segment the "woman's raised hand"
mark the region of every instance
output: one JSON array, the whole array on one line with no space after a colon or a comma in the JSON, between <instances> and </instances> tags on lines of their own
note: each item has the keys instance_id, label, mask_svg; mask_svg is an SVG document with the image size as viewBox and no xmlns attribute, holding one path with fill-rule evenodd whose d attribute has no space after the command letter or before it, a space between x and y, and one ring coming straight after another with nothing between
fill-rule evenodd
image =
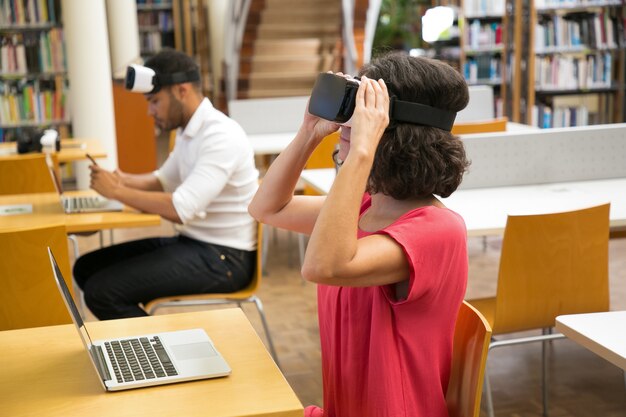
<instances>
[{"instance_id":1,"label":"woman's raised hand","mask_svg":"<svg viewBox=\"0 0 626 417\"><path fill-rule=\"evenodd\" d=\"M382 79L375 80L362 76L361 83L356 95L356 104L354 113L352 117L352 125L350 143L350 153L356 152L364 152L372 157L385 130L389 123L389 96L386 84Z\"/></svg>"}]
</instances>

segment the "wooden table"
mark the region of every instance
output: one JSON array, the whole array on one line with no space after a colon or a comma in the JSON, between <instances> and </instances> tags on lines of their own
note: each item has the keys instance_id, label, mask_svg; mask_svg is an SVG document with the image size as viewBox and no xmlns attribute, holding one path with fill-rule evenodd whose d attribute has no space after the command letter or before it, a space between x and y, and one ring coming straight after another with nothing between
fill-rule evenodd
<instances>
[{"instance_id":1,"label":"wooden table","mask_svg":"<svg viewBox=\"0 0 626 417\"><path fill-rule=\"evenodd\" d=\"M226 417L242 416L303 417L302 405L265 349L261 341L240 308L86 323L92 339L126 336L191 328L204 328L232 369L232 374L227 377L109 393L104 392L73 324L0 332L0 414L13 417L40 416L52 417L79 416L98 417L102 416L131 417L145 416Z\"/></svg>"},{"instance_id":2,"label":"wooden table","mask_svg":"<svg viewBox=\"0 0 626 417\"><path fill-rule=\"evenodd\" d=\"M81 139L74 138L70 139L61 139L61 150L55 154L59 163L67 163L82 160L86 160L86 153L88 153L95 158L105 158L106 154L100 140L87 138L88 139ZM0 144L0 157L14 157L17 153L16 142L5 142Z\"/></svg>"},{"instance_id":3,"label":"wooden table","mask_svg":"<svg viewBox=\"0 0 626 417\"><path fill-rule=\"evenodd\" d=\"M74 233L94 231L118 228L124 228L158 226L161 220L159 215L142 213L130 209L120 212L110 212L88 213L65 214L62 208L59 195L55 193L43 193L41 194L29 194L0 196L0 206L24 204L32 205L32 213L19 214L0 216L0 229L9 229L30 226L45 225L62 223L66 225L67 233ZM76 193L96 193L93 191L81 191ZM72 191L65 194L72 194Z\"/></svg>"},{"instance_id":4,"label":"wooden table","mask_svg":"<svg viewBox=\"0 0 626 417\"><path fill-rule=\"evenodd\" d=\"M612 311L608 312L564 315L556 317L556 329L567 337L617 366L626 372L626 311Z\"/></svg>"},{"instance_id":5,"label":"wooden table","mask_svg":"<svg viewBox=\"0 0 626 417\"><path fill-rule=\"evenodd\" d=\"M449 197L442 200L445 205L459 214L464 218L469 236L503 235L508 215L556 212L578 209L610 202L610 225L612 237L623 236L626 225L626 178L613 179L499 187L464 189L457 190ZM314 170L304 170L301 179L322 194L327 194L335 177L335 169L316 169Z\"/></svg>"}]
</instances>

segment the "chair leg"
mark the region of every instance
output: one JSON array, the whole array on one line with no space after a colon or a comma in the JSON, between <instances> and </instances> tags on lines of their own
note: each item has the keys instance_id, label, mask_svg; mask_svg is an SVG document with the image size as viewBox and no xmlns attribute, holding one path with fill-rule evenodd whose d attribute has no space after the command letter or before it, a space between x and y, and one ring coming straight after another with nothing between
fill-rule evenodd
<instances>
[{"instance_id":1,"label":"chair leg","mask_svg":"<svg viewBox=\"0 0 626 417\"><path fill-rule=\"evenodd\" d=\"M487 369L485 369L484 378L483 391L484 389L486 400L486 405L488 417L494 417L494 414L493 401L490 383L488 374Z\"/></svg>"},{"instance_id":2,"label":"chair leg","mask_svg":"<svg viewBox=\"0 0 626 417\"><path fill-rule=\"evenodd\" d=\"M278 358L273 342L265 316L261 300L257 297L253 297L253 300L259 313L268 343L270 352L276 364L280 369L280 364Z\"/></svg>"},{"instance_id":3,"label":"chair leg","mask_svg":"<svg viewBox=\"0 0 626 417\"><path fill-rule=\"evenodd\" d=\"M552 341L543 341L542 344L542 397L543 413L543 417L548 417L548 363L549 345ZM551 329L542 329L542 334L547 335L552 333Z\"/></svg>"},{"instance_id":4,"label":"chair leg","mask_svg":"<svg viewBox=\"0 0 626 417\"><path fill-rule=\"evenodd\" d=\"M86 316L85 309L84 295L83 291L79 288L74 279L72 273L72 284L74 292L77 300L79 313L82 319L85 320ZM79 256L79 252L78 241L75 235L67 235L68 239L72 244L74 256L74 262Z\"/></svg>"}]
</instances>

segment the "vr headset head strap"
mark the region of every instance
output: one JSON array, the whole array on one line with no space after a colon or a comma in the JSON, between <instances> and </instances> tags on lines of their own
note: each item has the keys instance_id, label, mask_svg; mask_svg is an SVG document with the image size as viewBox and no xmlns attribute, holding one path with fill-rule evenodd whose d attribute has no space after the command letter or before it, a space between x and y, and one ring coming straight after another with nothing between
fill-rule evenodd
<instances>
[{"instance_id":1,"label":"vr headset head strap","mask_svg":"<svg viewBox=\"0 0 626 417\"><path fill-rule=\"evenodd\" d=\"M456 112L441 109L418 103L397 100L395 97L391 97L390 104L390 119L396 121L415 124L435 127L447 131L451 131L456 116Z\"/></svg>"},{"instance_id":2,"label":"vr headset head strap","mask_svg":"<svg viewBox=\"0 0 626 417\"><path fill-rule=\"evenodd\" d=\"M190 71L182 72L178 72L170 74L157 74L154 81L155 85L160 87L182 83L200 81L200 73L196 70L192 70Z\"/></svg>"}]
</instances>

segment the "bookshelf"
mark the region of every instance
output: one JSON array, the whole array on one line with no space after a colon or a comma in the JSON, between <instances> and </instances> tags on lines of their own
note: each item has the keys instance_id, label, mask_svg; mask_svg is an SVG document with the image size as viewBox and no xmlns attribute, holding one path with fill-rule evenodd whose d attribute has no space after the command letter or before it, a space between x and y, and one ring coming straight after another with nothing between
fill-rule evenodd
<instances>
[{"instance_id":1,"label":"bookshelf","mask_svg":"<svg viewBox=\"0 0 626 417\"><path fill-rule=\"evenodd\" d=\"M626 39L624 24L626 20L624 3L620 0L570 0L558 2L554 0L536 0L530 11L531 29L528 38L531 52L528 56L528 84L527 99L529 112L520 114L528 124L544 128L622 122L624 118L624 101L626 52Z\"/></svg>"},{"instance_id":2,"label":"bookshelf","mask_svg":"<svg viewBox=\"0 0 626 417\"><path fill-rule=\"evenodd\" d=\"M29 127L54 127L66 138L69 134L70 120L68 100L68 89L60 0L0 0L0 142L15 140L21 129Z\"/></svg>"},{"instance_id":3,"label":"bookshelf","mask_svg":"<svg viewBox=\"0 0 626 417\"><path fill-rule=\"evenodd\" d=\"M165 47L176 47L173 0L137 0L137 12L140 47L140 54L144 59L154 54Z\"/></svg>"},{"instance_id":4,"label":"bookshelf","mask_svg":"<svg viewBox=\"0 0 626 417\"><path fill-rule=\"evenodd\" d=\"M508 30L509 26L505 0L484 1L480 0L463 0L460 11L461 45L461 52L460 57L462 72L469 85L488 85L494 88L494 116L501 117L506 115L506 109L505 100L510 80L507 69L509 58L508 52L510 48Z\"/></svg>"},{"instance_id":5,"label":"bookshelf","mask_svg":"<svg viewBox=\"0 0 626 417\"><path fill-rule=\"evenodd\" d=\"M195 58L200 68L204 94L211 98L214 91L211 72L211 57L209 45L208 24L208 12L206 2L199 0L137 0L138 24L141 56L145 60L165 47L171 47L182 51Z\"/></svg>"}]
</instances>

